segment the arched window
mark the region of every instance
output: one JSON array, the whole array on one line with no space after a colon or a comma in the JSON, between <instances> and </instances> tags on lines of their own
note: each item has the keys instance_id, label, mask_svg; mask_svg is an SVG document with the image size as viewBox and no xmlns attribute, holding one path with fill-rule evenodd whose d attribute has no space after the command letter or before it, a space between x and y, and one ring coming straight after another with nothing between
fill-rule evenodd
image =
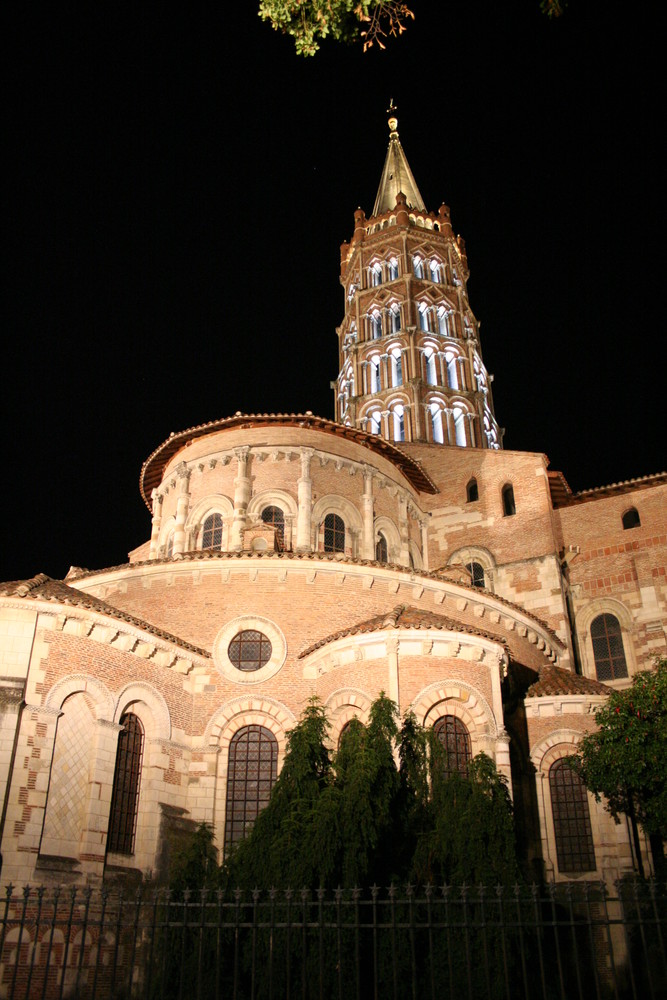
<instances>
[{"instance_id":1,"label":"arched window","mask_svg":"<svg viewBox=\"0 0 667 1000\"><path fill-rule=\"evenodd\" d=\"M405 417L404 408L401 404L397 404L392 409L394 429L394 440L401 442L405 441Z\"/></svg>"},{"instance_id":2,"label":"arched window","mask_svg":"<svg viewBox=\"0 0 667 1000\"><path fill-rule=\"evenodd\" d=\"M379 435L381 427L381 412L378 410L373 410L368 416L368 432Z\"/></svg>"},{"instance_id":3,"label":"arched window","mask_svg":"<svg viewBox=\"0 0 667 1000\"><path fill-rule=\"evenodd\" d=\"M388 560L388 548L386 536L381 532L379 532L375 550L375 558L377 562L386 563Z\"/></svg>"},{"instance_id":4,"label":"arched window","mask_svg":"<svg viewBox=\"0 0 667 1000\"><path fill-rule=\"evenodd\" d=\"M429 265L430 270L431 280L436 283L440 283L440 266L438 262L434 260L432 260Z\"/></svg>"},{"instance_id":5,"label":"arched window","mask_svg":"<svg viewBox=\"0 0 667 1000\"><path fill-rule=\"evenodd\" d=\"M134 850L144 741L144 730L138 717L132 713L127 713L121 717L120 723L123 728L119 734L111 800L107 849L110 853L132 854Z\"/></svg>"},{"instance_id":6,"label":"arched window","mask_svg":"<svg viewBox=\"0 0 667 1000\"><path fill-rule=\"evenodd\" d=\"M402 355L400 349L396 348L391 351L392 384L394 386L399 386L403 384Z\"/></svg>"},{"instance_id":7,"label":"arched window","mask_svg":"<svg viewBox=\"0 0 667 1000\"><path fill-rule=\"evenodd\" d=\"M468 764L471 759L471 744L470 737L467 727L457 716L447 715L438 719L434 725L434 732L438 740L445 749L444 775L448 778L457 773L463 777L467 777L468 769Z\"/></svg>"},{"instance_id":8,"label":"arched window","mask_svg":"<svg viewBox=\"0 0 667 1000\"><path fill-rule=\"evenodd\" d=\"M421 279L425 278L424 277L424 268L422 259L418 256L414 255L412 259L414 277Z\"/></svg>"},{"instance_id":9,"label":"arched window","mask_svg":"<svg viewBox=\"0 0 667 1000\"><path fill-rule=\"evenodd\" d=\"M266 727L251 724L238 730L230 742L227 783L225 823L225 850L245 837L256 818L268 802L277 774L278 747L276 738Z\"/></svg>"},{"instance_id":10,"label":"arched window","mask_svg":"<svg viewBox=\"0 0 667 1000\"><path fill-rule=\"evenodd\" d=\"M393 280L399 278L399 269L398 260L394 258L389 260L388 266L389 280Z\"/></svg>"},{"instance_id":11,"label":"arched window","mask_svg":"<svg viewBox=\"0 0 667 1000\"><path fill-rule=\"evenodd\" d=\"M378 263L376 263L371 266L370 271L370 277L371 279L370 284L373 286L381 285L382 281L382 266Z\"/></svg>"},{"instance_id":12,"label":"arched window","mask_svg":"<svg viewBox=\"0 0 667 1000\"><path fill-rule=\"evenodd\" d=\"M449 387L453 389L459 389L459 384L457 360L457 356L451 352L447 352L445 356L447 367L447 378Z\"/></svg>"},{"instance_id":13,"label":"arched window","mask_svg":"<svg viewBox=\"0 0 667 1000\"><path fill-rule=\"evenodd\" d=\"M223 520L220 513L213 513L206 518L203 525L202 544L202 549L220 549L222 544Z\"/></svg>"},{"instance_id":14,"label":"arched window","mask_svg":"<svg viewBox=\"0 0 667 1000\"><path fill-rule=\"evenodd\" d=\"M400 307L397 305L393 305L395 306L390 307L390 323L392 332L399 332L401 327Z\"/></svg>"},{"instance_id":15,"label":"arched window","mask_svg":"<svg viewBox=\"0 0 667 1000\"><path fill-rule=\"evenodd\" d=\"M425 332L429 331L428 311L428 307L426 303L421 302L418 304L419 320L419 325L421 330Z\"/></svg>"},{"instance_id":16,"label":"arched window","mask_svg":"<svg viewBox=\"0 0 667 1000\"><path fill-rule=\"evenodd\" d=\"M581 779L565 759L554 762L549 771L549 781L558 866L561 873L579 873L596 870L596 865L588 802L586 790Z\"/></svg>"},{"instance_id":17,"label":"arched window","mask_svg":"<svg viewBox=\"0 0 667 1000\"><path fill-rule=\"evenodd\" d=\"M471 577L471 582L474 587L483 588L485 587L485 576L483 567L478 561L471 561L466 564L466 567L470 573Z\"/></svg>"},{"instance_id":18,"label":"arched window","mask_svg":"<svg viewBox=\"0 0 667 1000\"><path fill-rule=\"evenodd\" d=\"M444 443L443 412L441 407L435 402L433 402L430 407L432 427L432 438L435 443Z\"/></svg>"},{"instance_id":19,"label":"arched window","mask_svg":"<svg viewBox=\"0 0 667 1000\"><path fill-rule=\"evenodd\" d=\"M165 554L168 559L172 557L173 553L174 539L174 532L172 531L169 535L167 541Z\"/></svg>"},{"instance_id":20,"label":"arched window","mask_svg":"<svg viewBox=\"0 0 667 1000\"><path fill-rule=\"evenodd\" d=\"M276 540L279 547L282 548L284 541L284 513L282 509L276 506L273 505L265 507L261 514L261 518L263 522L274 527Z\"/></svg>"},{"instance_id":21,"label":"arched window","mask_svg":"<svg viewBox=\"0 0 667 1000\"><path fill-rule=\"evenodd\" d=\"M370 392L373 393L381 391L380 372L380 359L378 356L374 356L369 359L369 364Z\"/></svg>"},{"instance_id":22,"label":"arched window","mask_svg":"<svg viewBox=\"0 0 667 1000\"><path fill-rule=\"evenodd\" d=\"M372 339L382 339L382 319L380 313L375 311L370 314L371 331L372 333Z\"/></svg>"},{"instance_id":23,"label":"arched window","mask_svg":"<svg viewBox=\"0 0 667 1000\"><path fill-rule=\"evenodd\" d=\"M631 529L640 526L641 522L638 512L633 506L622 515L622 525L624 530Z\"/></svg>"},{"instance_id":24,"label":"arched window","mask_svg":"<svg viewBox=\"0 0 667 1000\"><path fill-rule=\"evenodd\" d=\"M466 494L467 502L474 502L478 501L479 497L479 493L478 486L476 479L472 478L468 483L466 487Z\"/></svg>"},{"instance_id":25,"label":"arched window","mask_svg":"<svg viewBox=\"0 0 667 1000\"><path fill-rule=\"evenodd\" d=\"M602 681L628 677L628 670L624 651L621 627L617 618L609 613L603 613L592 621L590 629L597 679Z\"/></svg>"},{"instance_id":26,"label":"arched window","mask_svg":"<svg viewBox=\"0 0 667 1000\"><path fill-rule=\"evenodd\" d=\"M453 412L454 419L455 437L456 445L460 447L464 447L467 445L465 424L465 412L459 407L454 407Z\"/></svg>"},{"instance_id":27,"label":"arched window","mask_svg":"<svg viewBox=\"0 0 667 1000\"><path fill-rule=\"evenodd\" d=\"M516 512L516 508L512 484L506 484L502 490L502 494L503 516L513 516Z\"/></svg>"},{"instance_id":28,"label":"arched window","mask_svg":"<svg viewBox=\"0 0 667 1000\"><path fill-rule=\"evenodd\" d=\"M426 378L427 384L432 385L437 384L436 368L435 353L432 348L429 348L424 351L424 355L426 372Z\"/></svg>"},{"instance_id":29,"label":"arched window","mask_svg":"<svg viewBox=\"0 0 667 1000\"><path fill-rule=\"evenodd\" d=\"M448 327L447 310L442 306L440 306L437 311L438 323L438 330L441 335L447 336L449 332Z\"/></svg>"},{"instance_id":30,"label":"arched window","mask_svg":"<svg viewBox=\"0 0 667 1000\"><path fill-rule=\"evenodd\" d=\"M343 519L338 515L329 512L324 519L324 552L344 552L345 548L345 525Z\"/></svg>"}]
</instances>

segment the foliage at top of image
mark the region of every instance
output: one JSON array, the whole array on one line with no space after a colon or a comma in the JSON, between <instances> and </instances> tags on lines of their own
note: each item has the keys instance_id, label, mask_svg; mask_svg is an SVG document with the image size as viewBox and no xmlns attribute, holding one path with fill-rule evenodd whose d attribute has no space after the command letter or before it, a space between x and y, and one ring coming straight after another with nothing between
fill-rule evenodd
<instances>
[{"instance_id":1,"label":"foliage at top of image","mask_svg":"<svg viewBox=\"0 0 667 1000\"><path fill-rule=\"evenodd\" d=\"M402 0L259 0L259 18L269 21L275 30L293 37L297 54L305 56L314 55L319 49L321 41L328 36L337 41L346 42L361 40L364 52L375 45L384 50L388 39L402 35L411 20L415 18L413 10ZM540 0L540 9L549 17L559 17L563 12L564 0Z\"/></svg>"}]
</instances>

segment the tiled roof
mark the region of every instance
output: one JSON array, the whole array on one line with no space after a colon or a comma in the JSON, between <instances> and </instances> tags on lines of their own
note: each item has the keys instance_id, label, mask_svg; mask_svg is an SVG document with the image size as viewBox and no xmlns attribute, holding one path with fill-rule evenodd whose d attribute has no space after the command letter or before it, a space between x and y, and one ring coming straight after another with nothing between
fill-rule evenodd
<instances>
[{"instance_id":1,"label":"tiled roof","mask_svg":"<svg viewBox=\"0 0 667 1000\"><path fill-rule=\"evenodd\" d=\"M535 614L504 597L486 589L475 586L469 581L469 573L459 573L456 567L443 567L430 571L370 560L356 558L338 553L307 552L301 553L287 551L277 552L266 551L262 552L245 551L225 552L218 550L194 550L174 556L170 559L144 560L96 570L74 569L67 578L79 580L122 570L200 560L237 560L242 558L332 562L342 566L371 566L407 575L412 579L433 579L456 584L475 595L486 595L495 602L535 622L550 638L551 644L560 649L565 648L562 640L554 630Z\"/></svg>"},{"instance_id":2,"label":"tiled roof","mask_svg":"<svg viewBox=\"0 0 667 1000\"><path fill-rule=\"evenodd\" d=\"M612 693L612 689L598 681L581 676L553 665L541 667L538 679L528 689L525 695L526 698L534 698L546 696L588 695L599 696L606 696Z\"/></svg>"},{"instance_id":3,"label":"tiled roof","mask_svg":"<svg viewBox=\"0 0 667 1000\"><path fill-rule=\"evenodd\" d=\"M359 444L380 455L399 468L411 484L417 491L432 494L440 492L418 462L378 435L373 434L317 416L308 410L305 414L245 414L238 412L233 416L216 420L174 433L155 450L143 464L140 477L140 492L150 511L152 490L159 485L165 467L176 452L189 442L208 434L227 429L259 427L273 424L322 431L336 437L341 437Z\"/></svg>"},{"instance_id":4,"label":"tiled roof","mask_svg":"<svg viewBox=\"0 0 667 1000\"><path fill-rule=\"evenodd\" d=\"M618 482L573 493L570 490L561 473L548 472L549 482L554 507L560 507L578 504L610 496L620 495L667 482L667 471ZM563 482L568 489L563 488Z\"/></svg>"},{"instance_id":5,"label":"tiled roof","mask_svg":"<svg viewBox=\"0 0 667 1000\"><path fill-rule=\"evenodd\" d=\"M119 621L122 621L154 636L195 654L209 658L211 653L145 621L122 611L104 601L75 589L60 581L54 580L42 573L29 580L8 582L0 585L0 597L15 597L46 601L68 606L77 607L105 615Z\"/></svg>"},{"instance_id":6,"label":"tiled roof","mask_svg":"<svg viewBox=\"0 0 667 1000\"><path fill-rule=\"evenodd\" d=\"M299 658L304 658L315 650L344 637L390 629L437 629L479 636L505 645L504 639L496 634L464 625L452 618L432 612L425 611L406 605L398 605L391 612L382 614L333 633L313 644L299 654Z\"/></svg>"}]
</instances>

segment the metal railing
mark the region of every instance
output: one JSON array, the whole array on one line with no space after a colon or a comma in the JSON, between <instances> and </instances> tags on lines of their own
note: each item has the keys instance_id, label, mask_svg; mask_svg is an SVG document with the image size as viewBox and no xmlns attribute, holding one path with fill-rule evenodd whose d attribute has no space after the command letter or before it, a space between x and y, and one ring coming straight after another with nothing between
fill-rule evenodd
<instances>
[{"instance_id":1,"label":"metal railing","mask_svg":"<svg viewBox=\"0 0 667 1000\"><path fill-rule=\"evenodd\" d=\"M344 890L186 891L177 895L145 888L133 895L84 887L8 889L0 905L0 996L9 1000L83 998L94 1000L172 1000L274 1000L436 1000L496 1000L660 999L667 995L666 929L667 897L664 885L632 881L619 884L613 895L600 883L512 887L399 887Z\"/></svg>"}]
</instances>

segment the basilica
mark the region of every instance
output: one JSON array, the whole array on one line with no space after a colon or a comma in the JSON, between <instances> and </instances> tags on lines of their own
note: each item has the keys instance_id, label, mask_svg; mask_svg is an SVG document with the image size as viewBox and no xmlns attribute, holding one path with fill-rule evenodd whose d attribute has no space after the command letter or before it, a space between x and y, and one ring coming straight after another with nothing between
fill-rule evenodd
<instances>
[{"instance_id":1,"label":"basilica","mask_svg":"<svg viewBox=\"0 0 667 1000\"><path fill-rule=\"evenodd\" d=\"M372 213L356 210L350 242L341 246L340 277L344 299L333 419L311 413L237 413L169 435L146 459L140 473L140 495L147 508L146 539L122 565L91 570L72 567L64 581L38 576L0 584L0 826L3 884L100 884L103 880L159 878L172 832L210 823L220 855L243 836L269 797L285 754L286 736L313 695L327 708L332 749L351 718L367 719L371 702L383 691L438 735L446 749L447 768L463 772L479 751L491 756L512 791L521 861L538 878L554 881L613 880L638 866L627 823L616 824L586 790L567 761L612 689L626 686L666 648L666 475L662 473L575 494L544 454L504 450L476 321L467 295L468 265L464 240L453 231L449 207L426 208L399 139L397 118L391 111L387 153Z\"/></svg>"}]
</instances>

